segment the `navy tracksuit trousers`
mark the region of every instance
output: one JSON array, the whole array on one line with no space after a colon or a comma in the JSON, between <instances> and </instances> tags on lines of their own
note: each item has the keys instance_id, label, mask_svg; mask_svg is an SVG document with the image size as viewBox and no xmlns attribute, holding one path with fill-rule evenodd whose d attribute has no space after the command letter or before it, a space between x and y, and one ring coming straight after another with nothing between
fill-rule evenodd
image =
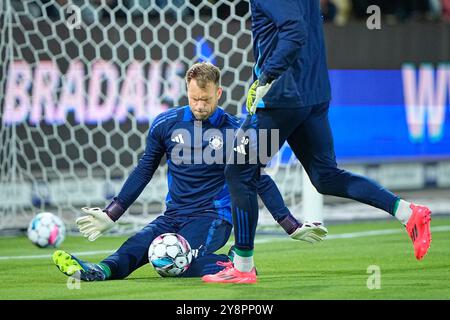
<instances>
[{"instance_id":1,"label":"navy tracksuit trousers","mask_svg":"<svg viewBox=\"0 0 450 320\"><path fill-rule=\"evenodd\" d=\"M249 129L265 129L269 130L279 129L278 145L270 148L270 130L267 135L270 155L275 155L286 140L307 173L312 183L319 193L352 199L381 209L392 214L398 197L375 182L365 177L337 168L333 139L328 117L329 102L321 104L308 107L294 108L258 109L255 115L247 117L237 134L234 142L236 150L244 143L248 142L245 146L246 150L245 163L239 164L238 159L239 155L235 152L233 156L234 162L229 161L225 170L226 179L232 200L232 209L236 249L249 250L253 249L255 232L258 218L258 206L256 192L257 182L260 176L262 167L266 164L261 162L258 153L263 147L258 135L245 133ZM349 132L349 134L359 134L356 132ZM254 159L255 154L258 158Z\"/></svg>"},{"instance_id":2,"label":"navy tracksuit trousers","mask_svg":"<svg viewBox=\"0 0 450 320\"><path fill-rule=\"evenodd\" d=\"M224 246L228 240L232 229L232 225L224 220L207 216L183 216L175 217L163 214L150 223L139 232L130 238L114 253L101 262L107 264L111 271L111 279L123 279L140 267L148 263L148 250L151 243L158 235L165 233L177 233L184 237L189 243L192 249L198 249L198 255L193 260L190 267L180 276L185 277L197 277L218 272L224 268L215 264L218 261L229 261L228 256L223 254L219 255L213 253Z\"/></svg>"}]
</instances>

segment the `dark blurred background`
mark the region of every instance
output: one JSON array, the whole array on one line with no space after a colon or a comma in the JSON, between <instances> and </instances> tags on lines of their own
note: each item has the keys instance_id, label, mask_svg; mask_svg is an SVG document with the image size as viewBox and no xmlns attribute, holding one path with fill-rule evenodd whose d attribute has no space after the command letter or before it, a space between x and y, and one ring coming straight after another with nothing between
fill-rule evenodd
<instances>
[{"instance_id":1,"label":"dark blurred background","mask_svg":"<svg viewBox=\"0 0 450 320\"><path fill-rule=\"evenodd\" d=\"M371 5L379 6L385 22L391 24L404 23L410 21L450 21L450 0L320 0L323 15L326 22L338 25L344 25L355 20L365 19L367 15L367 8ZM128 9L133 9L133 15L137 16L145 14L153 15L159 15L162 8L170 15L177 16L179 7L183 9L180 14L187 16L195 14L192 8L208 2L212 4L218 2L214 0L127 0L92 0L88 1L80 0L43 0L41 1L27 1L28 5L35 16L39 16L44 9L48 16L59 18L59 12L57 7L69 3L77 5L88 2L92 11L87 8L83 10L83 14L86 19L93 19L94 14L92 9L94 9L103 3L107 4L111 10L102 10L100 14L103 17L109 16L122 17L126 16ZM248 12L248 0L232 0L228 2L235 7L231 10L229 5L224 4L217 13L220 18L228 17L232 10L236 16L245 16ZM212 13L211 7L205 6L200 13L207 15ZM12 0L15 6L24 5L22 0ZM153 7L158 10L148 9Z\"/></svg>"}]
</instances>

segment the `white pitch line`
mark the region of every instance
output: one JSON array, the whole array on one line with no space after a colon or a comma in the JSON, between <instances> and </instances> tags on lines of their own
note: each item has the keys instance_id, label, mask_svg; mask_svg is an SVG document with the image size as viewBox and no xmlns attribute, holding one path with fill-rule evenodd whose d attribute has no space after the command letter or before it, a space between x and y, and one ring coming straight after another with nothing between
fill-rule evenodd
<instances>
[{"instance_id":1,"label":"white pitch line","mask_svg":"<svg viewBox=\"0 0 450 320\"><path fill-rule=\"evenodd\" d=\"M368 231L349 233L338 234L328 235L325 240L326 241L338 239L361 238L362 237L377 236L395 234L406 232L400 228L398 229L374 230ZM46 254L44 255L13 256L0 256L0 261L5 260L35 259L45 259L53 257L51 254ZM114 250L97 250L99 251L94 251L74 252L73 254L77 256L89 256L101 254L109 254L114 252ZM269 238L255 239L255 244L267 243L274 241L293 241L288 237L271 237ZM450 226L438 226L430 228L432 232L441 232L450 231ZM235 243L229 241L226 245L231 245Z\"/></svg>"},{"instance_id":2,"label":"white pitch line","mask_svg":"<svg viewBox=\"0 0 450 320\"><path fill-rule=\"evenodd\" d=\"M368 231L349 233L338 234L328 235L327 236L324 241L339 239L359 238L363 237L396 234L406 232L401 228L398 229L373 230ZM271 238L255 239L254 243L257 244L262 243L266 243L274 241L291 241L292 239L285 237L275 237ZM430 228L432 232L441 232L450 231L450 226L439 226ZM234 244L234 242L229 242L226 244Z\"/></svg>"}]
</instances>

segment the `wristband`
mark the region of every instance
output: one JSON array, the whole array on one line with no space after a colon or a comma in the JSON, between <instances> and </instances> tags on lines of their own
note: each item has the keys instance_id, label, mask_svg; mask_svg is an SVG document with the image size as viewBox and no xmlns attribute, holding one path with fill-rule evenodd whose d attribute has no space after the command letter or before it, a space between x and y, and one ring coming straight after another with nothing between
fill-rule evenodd
<instances>
[{"instance_id":1,"label":"wristband","mask_svg":"<svg viewBox=\"0 0 450 320\"><path fill-rule=\"evenodd\" d=\"M116 221L122 216L125 211L118 200L118 199L116 196L113 200L103 211L104 212L115 222Z\"/></svg>"},{"instance_id":2,"label":"wristband","mask_svg":"<svg viewBox=\"0 0 450 320\"><path fill-rule=\"evenodd\" d=\"M290 214L283 219L279 221L278 222L283 229L290 235L298 228L301 227L301 224Z\"/></svg>"}]
</instances>

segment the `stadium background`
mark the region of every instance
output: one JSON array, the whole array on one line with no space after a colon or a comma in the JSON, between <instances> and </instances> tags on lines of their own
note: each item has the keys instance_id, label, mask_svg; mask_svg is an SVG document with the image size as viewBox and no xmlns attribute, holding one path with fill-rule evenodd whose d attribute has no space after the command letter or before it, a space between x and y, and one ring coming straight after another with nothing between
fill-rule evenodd
<instances>
[{"instance_id":1,"label":"stadium background","mask_svg":"<svg viewBox=\"0 0 450 320\"><path fill-rule=\"evenodd\" d=\"M71 227L82 206L104 206L119 189L143 151L146 133L153 118L169 107L186 104L183 76L187 67L198 60L209 60L221 68L225 93L220 104L231 113L240 114L251 79L253 61L248 2L240 1L25 1L5 0L0 13L0 116L1 120L0 137L0 229L3 233L24 229L33 214L43 210L57 213ZM326 22L325 31L333 93L330 115L335 138L338 161L343 167L372 177L409 200L425 203L437 214L450 214L450 10L449 1L356 1L321 1ZM167 189L164 165L121 223L120 232L132 232L160 212ZM291 210L301 218L301 170L292 160L289 147L281 153L281 164L274 176ZM337 198L325 197L324 220L330 222L363 219L390 218L387 214L375 209ZM381 30L368 30L366 8L371 4L380 5L382 15ZM273 223L264 212L259 223L263 226ZM75 19L70 8L79 8L80 20Z\"/></svg>"}]
</instances>

